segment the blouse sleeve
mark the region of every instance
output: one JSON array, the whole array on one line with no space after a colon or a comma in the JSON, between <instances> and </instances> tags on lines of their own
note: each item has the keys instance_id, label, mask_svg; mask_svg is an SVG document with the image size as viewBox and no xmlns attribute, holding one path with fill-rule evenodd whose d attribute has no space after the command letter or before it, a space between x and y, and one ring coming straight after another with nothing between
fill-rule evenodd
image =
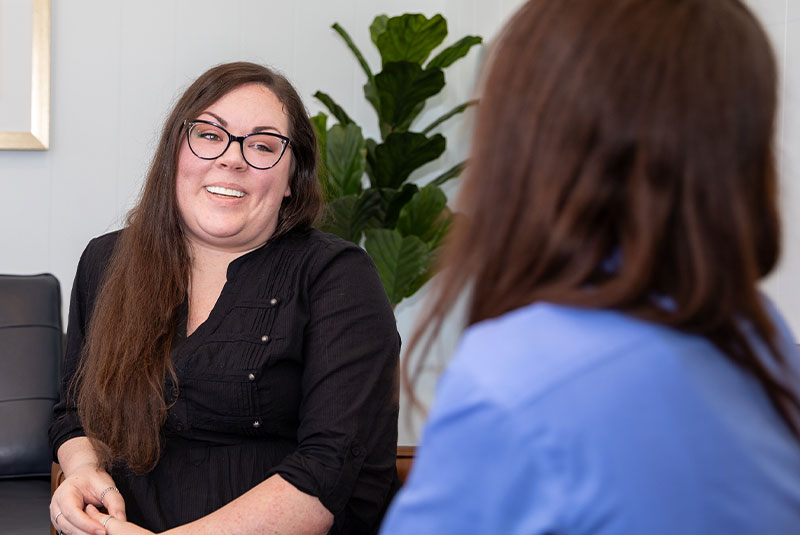
<instances>
[{"instance_id":1,"label":"blouse sleeve","mask_svg":"<svg viewBox=\"0 0 800 535\"><path fill-rule=\"evenodd\" d=\"M272 470L300 490L317 497L335 516L334 532L345 518L349 531L374 531L398 480L395 467L397 438L399 337L393 313L372 261L362 249L353 246L323 257L310 272L307 288L310 320L304 334L304 368L301 380L302 401L299 409L298 448Z\"/></svg>"}]
</instances>

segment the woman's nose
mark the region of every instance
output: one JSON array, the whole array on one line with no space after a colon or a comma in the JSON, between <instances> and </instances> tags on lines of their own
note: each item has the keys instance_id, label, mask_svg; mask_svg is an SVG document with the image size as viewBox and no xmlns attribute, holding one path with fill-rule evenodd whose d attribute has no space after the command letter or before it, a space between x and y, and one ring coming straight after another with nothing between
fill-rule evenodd
<instances>
[{"instance_id":1,"label":"woman's nose","mask_svg":"<svg viewBox=\"0 0 800 535\"><path fill-rule=\"evenodd\" d=\"M248 165L243 156L241 141L231 141L224 153L217 158L218 165L237 170L246 169Z\"/></svg>"}]
</instances>

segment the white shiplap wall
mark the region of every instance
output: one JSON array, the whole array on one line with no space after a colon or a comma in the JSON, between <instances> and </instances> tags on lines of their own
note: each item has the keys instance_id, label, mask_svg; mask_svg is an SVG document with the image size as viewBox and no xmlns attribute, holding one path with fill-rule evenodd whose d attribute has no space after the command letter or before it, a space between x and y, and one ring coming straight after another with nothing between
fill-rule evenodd
<instances>
[{"instance_id":1,"label":"white shiplap wall","mask_svg":"<svg viewBox=\"0 0 800 535\"><path fill-rule=\"evenodd\" d=\"M406 12L443 13L451 28L447 44L467 34L479 34L489 41L522 0L299 0L286 2L274 0L151 0L124 1L90 0L52 0L52 73L51 150L40 152L0 151L0 185L3 196L0 211L0 273L52 272L60 279L66 304L78 257L89 238L119 227L136 197L164 116L183 88L212 64L236 60L248 60L269 64L287 75L295 84L312 114L322 108L311 96L318 88L332 95L371 136L376 136L375 117L362 96L363 72L330 25L336 21L345 27L374 67L379 59L369 39L368 26L376 14L394 15ZM796 332L800 332L800 245L800 188L794 184L800 179L800 0L749 0L772 37L783 72L781 120L779 134L784 187L785 255L779 270L764 286L787 314ZM447 89L430 103L419 123L423 124L471 96L481 53L474 49L468 57L447 70ZM464 157L469 139L463 120L453 120L443 128L449 147L443 166L452 164ZM419 295L397 307L398 327L406 341L423 302ZM437 348L442 359L454 348L458 330L454 322ZM435 374L430 372L420 384L421 396L430 400ZM401 425L401 443L415 443L416 433ZM437 171L429 166L417 175L421 181Z\"/></svg>"},{"instance_id":2,"label":"white shiplap wall","mask_svg":"<svg viewBox=\"0 0 800 535\"><path fill-rule=\"evenodd\" d=\"M26 273L52 270L68 288L80 253L88 238L118 227L135 199L165 115L181 90L205 69L219 62L249 60L271 65L288 76L298 88L312 114L322 108L311 96L318 88L331 94L361 123L374 130L375 119L362 96L363 73L330 25L340 21L375 66L378 57L369 40L368 25L378 13L398 14L404 12L443 13L450 20L450 42L467 33L491 36L511 8L489 7L479 1L306 1L282 2L267 0L140 0L133 2L98 0L52 0L52 74L51 149L43 152L0 151L0 176L6 196L0 215L0 272ZM468 99L480 53L476 51L448 71L448 88L427 116L432 117L454 101ZM457 132L455 121L445 133ZM447 156L455 162L456 153Z\"/></svg>"}]
</instances>

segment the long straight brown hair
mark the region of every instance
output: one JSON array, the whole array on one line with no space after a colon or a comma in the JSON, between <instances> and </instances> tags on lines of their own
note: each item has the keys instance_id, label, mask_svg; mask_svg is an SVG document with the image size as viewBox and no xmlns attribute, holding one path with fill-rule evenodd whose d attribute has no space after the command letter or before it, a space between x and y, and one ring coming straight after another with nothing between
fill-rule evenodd
<instances>
[{"instance_id":1,"label":"long straight brown hair","mask_svg":"<svg viewBox=\"0 0 800 535\"><path fill-rule=\"evenodd\" d=\"M708 338L732 360L758 378L781 416L800 439L798 392L759 358L745 331L750 328L767 344L780 370L786 370L784 359L774 342L774 330L756 283L776 265L780 243L773 142L776 101L776 66L768 39L751 13L737 0L530 0L513 16L496 43L483 82L468 172L457 203L466 215L454 228L427 311L413 336L404 374L408 388L420 375L427 349L459 295L468 290L467 321L468 326L540 300L580 307L613 309ZM669 298L674 306L659 304L657 296ZM617 259L615 269L607 268L610 259Z\"/></svg>"},{"instance_id":2,"label":"long straight brown hair","mask_svg":"<svg viewBox=\"0 0 800 535\"><path fill-rule=\"evenodd\" d=\"M167 119L138 203L130 212L107 269L89 323L81 362L72 388L82 425L104 464L122 462L136 472L148 471L155 466L161 451L161 430L167 411L164 390L167 373L177 383L170 359L170 349L177 322L178 311L186 296L191 265L175 197L175 180L178 154L185 137L184 121L193 119L228 92L247 84L259 84L271 90L281 102L288 117L292 164L290 174L291 197L284 198L273 239L295 228L311 227L322 209L322 199L316 173L317 147L312 126L299 95L285 78L260 65L239 62L217 66L202 74L182 95Z\"/></svg>"}]
</instances>

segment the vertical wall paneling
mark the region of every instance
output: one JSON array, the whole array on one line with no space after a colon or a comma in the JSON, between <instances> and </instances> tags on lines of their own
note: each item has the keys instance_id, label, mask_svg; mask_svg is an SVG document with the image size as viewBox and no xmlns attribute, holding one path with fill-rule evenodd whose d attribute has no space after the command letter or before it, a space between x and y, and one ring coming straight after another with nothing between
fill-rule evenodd
<instances>
[{"instance_id":1,"label":"vertical wall paneling","mask_svg":"<svg viewBox=\"0 0 800 535\"><path fill-rule=\"evenodd\" d=\"M781 104L781 125L778 143L781 177L781 200L784 237L781 261L773 278L777 280L777 289L768 284L765 288L785 313L796 336L800 336L800 212L798 208L800 204L800 18L787 22L784 26L785 32L783 72L783 88ZM790 0L790 4L800 4L799 0Z\"/></svg>"},{"instance_id":2,"label":"vertical wall paneling","mask_svg":"<svg viewBox=\"0 0 800 535\"><path fill-rule=\"evenodd\" d=\"M44 156L50 160L52 173L52 217L50 229L51 263L38 271L51 271L60 279L64 293L71 285L77 260L89 237L100 234L118 226L117 192L120 73L124 68L120 63L122 16L122 2L76 1L72 2L52 2L51 119L51 144ZM28 216L18 223L24 228L43 215L44 206L34 201L27 203ZM24 256L27 249L4 252ZM137 102L133 109L138 109L142 104Z\"/></svg>"}]
</instances>

